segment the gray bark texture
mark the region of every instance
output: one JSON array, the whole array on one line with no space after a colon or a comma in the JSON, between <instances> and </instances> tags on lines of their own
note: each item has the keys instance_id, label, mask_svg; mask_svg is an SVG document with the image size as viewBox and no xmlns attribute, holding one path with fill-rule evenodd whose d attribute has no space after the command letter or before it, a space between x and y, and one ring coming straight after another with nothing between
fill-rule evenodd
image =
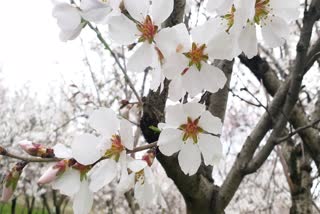
<instances>
[{"instance_id":1,"label":"gray bark texture","mask_svg":"<svg viewBox=\"0 0 320 214\"><path fill-rule=\"evenodd\" d=\"M243 144L242 148L232 166L223 183L220 187L216 186L212 177L212 167L207 167L202 164L196 174L192 176L185 175L180 169L176 154L170 157L162 155L158 150L156 156L168 175L172 179L186 201L187 213L194 214L223 213L235 194L245 176L255 172L260 168L278 143L279 138L284 137L287 123L291 123L295 129L309 124L309 118L296 103L301 87L303 77L317 59L316 55L320 50L320 41L311 46L310 41L314 24L320 17L320 0L313 0L305 11L299 40L296 50L296 59L288 77L283 81L279 80L274 70L269 66L267 61L258 56L248 60L244 55L239 57L242 63L248 67L263 84L273 99L267 109ZM320 158L320 144L318 132L312 128L302 130L298 133L302 140L301 144L305 146L308 153L307 157L302 157L301 146L291 145L286 141L280 145L290 172L299 174L290 177L294 187L291 191L293 206L290 213L311 213L312 198L310 196L310 164L312 159L319 168ZM152 143L158 140L159 134L151 130L149 126L157 126L159 122L165 121L165 106L167 98L169 81L166 80L164 90L155 92L150 91L147 96L143 98L143 113L140 125L143 135L148 143ZM223 70L228 79L226 86L216 94L205 93L201 100L206 104L208 110L214 115L224 119L228 97L229 86L232 74L233 61L216 61L215 63ZM175 6L172 14L165 23L166 28L182 22L184 17L185 0L175 0ZM272 133L261 147L260 144L268 132Z\"/></svg>"}]
</instances>

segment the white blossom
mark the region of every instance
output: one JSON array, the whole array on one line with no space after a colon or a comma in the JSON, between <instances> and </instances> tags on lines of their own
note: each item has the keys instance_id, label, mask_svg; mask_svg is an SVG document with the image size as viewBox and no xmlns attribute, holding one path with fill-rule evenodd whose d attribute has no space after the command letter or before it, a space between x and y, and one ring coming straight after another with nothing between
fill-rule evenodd
<instances>
[{"instance_id":1,"label":"white blossom","mask_svg":"<svg viewBox=\"0 0 320 214\"><path fill-rule=\"evenodd\" d=\"M170 156L179 151L178 158L179 164L183 172L186 174L192 175L196 173L201 163L201 153L206 165L213 165L218 163L222 155L222 146L219 139L216 135L221 134L222 124L220 119L213 116L210 112L205 110L205 106L198 103L188 103L186 104L179 104L172 106L168 106L166 109L166 124L159 124L159 127L162 128L158 141L159 149L164 155Z\"/></svg>"},{"instance_id":2,"label":"white blossom","mask_svg":"<svg viewBox=\"0 0 320 214\"><path fill-rule=\"evenodd\" d=\"M201 26L194 28L191 32L192 41L184 24L179 24L169 29L165 29L159 33L159 37L157 43L165 57L165 61L163 67L163 73L167 79L171 80L169 87L169 98L174 101L177 101L184 96L187 91L192 98L204 90L214 93L224 86L226 82L226 78L223 72L218 68L208 63L208 59L217 51L212 47L208 46L208 42L210 41L210 33L206 32L207 29Z\"/></svg>"},{"instance_id":3,"label":"white blossom","mask_svg":"<svg viewBox=\"0 0 320 214\"><path fill-rule=\"evenodd\" d=\"M123 119L119 120L113 110L105 108L100 108L92 113L89 118L89 124L100 134L99 138L92 134L84 134L76 137L72 145L72 153L76 161L84 165L90 165L96 163L92 169L89 172L90 189L94 192L99 190L114 179L117 174L117 167L119 166L123 167L126 157L126 149L133 150L133 140L132 125L127 120ZM103 161L99 159L103 157Z\"/></svg>"},{"instance_id":4,"label":"white blossom","mask_svg":"<svg viewBox=\"0 0 320 214\"><path fill-rule=\"evenodd\" d=\"M145 0L124 0L124 5L132 19L130 19L124 15L110 17L109 24L109 35L112 40L122 45L128 45L138 41L138 43L133 54L128 61L128 69L135 72L141 72L148 67L152 67L151 74L152 76L151 89L156 90L161 84L164 79L160 69L162 57L161 51L157 46L156 42L161 25L169 16L173 10L173 0L151 0L153 1Z\"/></svg>"}]
</instances>

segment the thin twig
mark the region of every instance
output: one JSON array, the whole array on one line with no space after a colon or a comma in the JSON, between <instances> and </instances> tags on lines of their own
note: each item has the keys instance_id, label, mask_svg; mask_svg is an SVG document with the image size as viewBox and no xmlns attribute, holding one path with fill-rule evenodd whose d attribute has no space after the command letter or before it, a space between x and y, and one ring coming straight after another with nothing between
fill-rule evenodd
<instances>
[{"instance_id":1,"label":"thin twig","mask_svg":"<svg viewBox=\"0 0 320 214\"><path fill-rule=\"evenodd\" d=\"M319 123L320 123L320 119L318 119L309 124L305 126L299 128L292 132L288 135L279 139L276 143L276 144L280 143L289 139L293 136L302 131L309 128L312 128Z\"/></svg>"},{"instance_id":2,"label":"thin twig","mask_svg":"<svg viewBox=\"0 0 320 214\"><path fill-rule=\"evenodd\" d=\"M110 53L115 60L116 64L117 64L124 75L125 77L125 79L129 85L129 86L133 92L140 103L142 103L141 97L140 97L133 84L125 69L120 62L116 54L110 47L102 36L101 33L98 28L93 26L92 24L88 22L88 26L96 33L97 37L104 46Z\"/></svg>"},{"instance_id":3,"label":"thin twig","mask_svg":"<svg viewBox=\"0 0 320 214\"><path fill-rule=\"evenodd\" d=\"M153 148L157 146L157 142L153 142L155 143L152 143L138 147L134 148L136 149L131 150L127 150L127 154L135 153L141 151Z\"/></svg>"},{"instance_id":4,"label":"thin twig","mask_svg":"<svg viewBox=\"0 0 320 214\"><path fill-rule=\"evenodd\" d=\"M24 161L29 162L37 162L41 163L48 162L46 163L53 162L57 162L62 160L64 159L58 158L49 158L31 157L26 157L11 153L2 147L0 147L0 156L4 156L7 157ZM133 150L127 150L127 154L130 154L153 148L157 146L157 142L156 142L149 144L134 148Z\"/></svg>"}]
</instances>

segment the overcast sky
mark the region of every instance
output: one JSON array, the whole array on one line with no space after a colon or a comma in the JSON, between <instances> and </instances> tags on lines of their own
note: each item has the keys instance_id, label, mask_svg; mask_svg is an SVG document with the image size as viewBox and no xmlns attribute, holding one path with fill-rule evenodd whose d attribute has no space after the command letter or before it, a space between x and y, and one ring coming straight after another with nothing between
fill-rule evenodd
<instances>
[{"instance_id":1,"label":"overcast sky","mask_svg":"<svg viewBox=\"0 0 320 214\"><path fill-rule=\"evenodd\" d=\"M50 0L34 0L30 1L1 1L0 6L0 63L6 83L10 89L16 89L20 87L25 83L29 83L34 90L39 92L40 96L44 96L48 91L48 84L57 85L58 79L63 75L65 79L69 80L77 76L73 74L80 71L83 51L80 45L80 40L64 43L59 40L59 30L57 26L56 21L52 16L52 10L53 6Z\"/></svg>"}]
</instances>

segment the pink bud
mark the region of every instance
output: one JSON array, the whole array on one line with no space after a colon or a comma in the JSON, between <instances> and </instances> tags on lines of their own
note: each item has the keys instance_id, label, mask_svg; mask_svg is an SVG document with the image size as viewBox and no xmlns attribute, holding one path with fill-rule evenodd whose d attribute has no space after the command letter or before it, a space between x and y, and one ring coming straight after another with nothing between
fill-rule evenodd
<instances>
[{"instance_id":1,"label":"pink bud","mask_svg":"<svg viewBox=\"0 0 320 214\"><path fill-rule=\"evenodd\" d=\"M47 148L44 146L43 145L31 142L32 141L23 140L18 143L21 148L27 153L33 156L35 156L45 158L49 158L54 157L53 149L49 148Z\"/></svg>"},{"instance_id":2,"label":"pink bud","mask_svg":"<svg viewBox=\"0 0 320 214\"><path fill-rule=\"evenodd\" d=\"M35 155L36 154L38 149L36 145L31 142L31 141L30 141L25 140L21 141L18 143L21 148L26 152L31 155Z\"/></svg>"},{"instance_id":3,"label":"pink bud","mask_svg":"<svg viewBox=\"0 0 320 214\"><path fill-rule=\"evenodd\" d=\"M13 191L11 187L12 186L6 187L6 185L3 186L2 196L0 201L3 202L8 202L13 194Z\"/></svg>"},{"instance_id":4,"label":"pink bud","mask_svg":"<svg viewBox=\"0 0 320 214\"><path fill-rule=\"evenodd\" d=\"M59 173L59 168L57 168L51 167L47 169L45 173L41 176L37 183L40 185L50 183L56 179L57 177L58 171Z\"/></svg>"},{"instance_id":5,"label":"pink bud","mask_svg":"<svg viewBox=\"0 0 320 214\"><path fill-rule=\"evenodd\" d=\"M51 182L55 180L58 176L65 172L65 171L68 166L69 161L67 160L62 160L58 162L53 166L52 166L46 170L46 171L40 178L37 183L40 185L42 184L46 184Z\"/></svg>"}]
</instances>

